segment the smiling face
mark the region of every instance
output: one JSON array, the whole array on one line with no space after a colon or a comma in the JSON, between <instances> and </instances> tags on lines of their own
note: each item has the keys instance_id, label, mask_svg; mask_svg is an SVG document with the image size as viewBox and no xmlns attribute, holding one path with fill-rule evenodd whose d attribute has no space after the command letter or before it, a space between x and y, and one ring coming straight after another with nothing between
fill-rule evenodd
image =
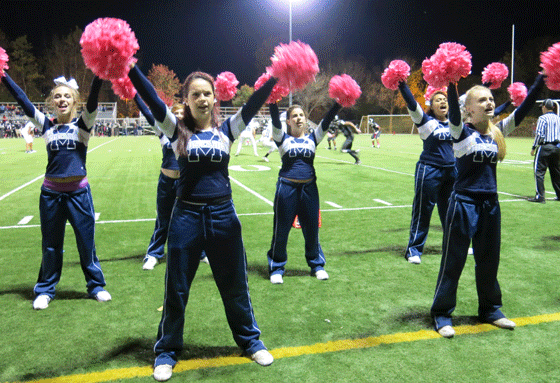
<instances>
[{"instance_id":1,"label":"smiling face","mask_svg":"<svg viewBox=\"0 0 560 383\"><path fill-rule=\"evenodd\" d=\"M485 87L477 86L468 91L465 104L465 108L470 118L470 121L474 124L481 122L490 121L494 116L495 103L491 91Z\"/></svg>"},{"instance_id":2,"label":"smiling face","mask_svg":"<svg viewBox=\"0 0 560 383\"><path fill-rule=\"evenodd\" d=\"M290 135L297 138L303 136L307 125L307 120L304 112L300 107L296 107L291 110L289 115L286 121L290 128Z\"/></svg>"},{"instance_id":3,"label":"smiling face","mask_svg":"<svg viewBox=\"0 0 560 383\"><path fill-rule=\"evenodd\" d=\"M430 107L436 119L443 121L447 119L448 107L447 97L442 93L436 93L432 98L430 102Z\"/></svg>"},{"instance_id":4,"label":"smiling face","mask_svg":"<svg viewBox=\"0 0 560 383\"><path fill-rule=\"evenodd\" d=\"M61 122L68 122L75 116L78 103L77 97L78 96L76 91L66 86L62 85L54 88L51 94L52 102L57 116L57 120Z\"/></svg>"},{"instance_id":5,"label":"smiling face","mask_svg":"<svg viewBox=\"0 0 560 383\"><path fill-rule=\"evenodd\" d=\"M211 124L211 119L215 101L214 91L211 83L205 79L199 78L194 78L189 86L186 100L186 104L189 108L192 116L196 122L197 126L201 129L209 128Z\"/></svg>"}]
</instances>

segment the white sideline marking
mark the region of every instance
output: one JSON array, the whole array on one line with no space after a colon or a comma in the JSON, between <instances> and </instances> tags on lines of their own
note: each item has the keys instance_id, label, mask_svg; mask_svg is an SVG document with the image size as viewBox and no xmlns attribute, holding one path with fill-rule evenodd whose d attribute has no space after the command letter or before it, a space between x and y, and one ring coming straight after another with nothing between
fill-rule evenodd
<instances>
[{"instance_id":1,"label":"white sideline marking","mask_svg":"<svg viewBox=\"0 0 560 383\"><path fill-rule=\"evenodd\" d=\"M100 215L101 214L97 212L96 214L95 212L95 221L98 221Z\"/></svg>"},{"instance_id":2,"label":"white sideline marking","mask_svg":"<svg viewBox=\"0 0 560 383\"><path fill-rule=\"evenodd\" d=\"M323 202L333 207L337 208L341 208L343 207L333 202L327 201L325 201Z\"/></svg>"},{"instance_id":3,"label":"white sideline marking","mask_svg":"<svg viewBox=\"0 0 560 383\"><path fill-rule=\"evenodd\" d=\"M0 197L0 201L4 199L10 195L33 183L38 180L44 177L44 174L43 174L11 191ZM104 143L88 151L87 153L89 153L95 150L104 145L116 140L116 138L112 140Z\"/></svg>"},{"instance_id":4,"label":"white sideline marking","mask_svg":"<svg viewBox=\"0 0 560 383\"><path fill-rule=\"evenodd\" d=\"M501 194L513 197L516 197L525 199L527 197L523 196L522 196L514 194L503 192L498 192L498 194Z\"/></svg>"},{"instance_id":5,"label":"white sideline marking","mask_svg":"<svg viewBox=\"0 0 560 383\"><path fill-rule=\"evenodd\" d=\"M265 202L271 206L273 206L273 202L267 199L258 193L244 185L230 176L230 180L237 184L237 185L241 187L247 191L254 195L258 198Z\"/></svg>"},{"instance_id":6,"label":"white sideline marking","mask_svg":"<svg viewBox=\"0 0 560 383\"><path fill-rule=\"evenodd\" d=\"M18 222L18 225L24 225L28 223L33 217L34 216L26 216Z\"/></svg>"},{"instance_id":7,"label":"white sideline marking","mask_svg":"<svg viewBox=\"0 0 560 383\"><path fill-rule=\"evenodd\" d=\"M374 199L372 200L383 204L384 204L388 206L392 206L392 204L386 201L379 199Z\"/></svg>"},{"instance_id":8,"label":"white sideline marking","mask_svg":"<svg viewBox=\"0 0 560 383\"><path fill-rule=\"evenodd\" d=\"M44 177L44 174L42 174L34 179L22 185L0 197L0 201L4 199L14 193L33 183L38 180Z\"/></svg>"},{"instance_id":9,"label":"white sideline marking","mask_svg":"<svg viewBox=\"0 0 560 383\"><path fill-rule=\"evenodd\" d=\"M403 208L411 208L413 205L392 205L390 206L379 206L363 207L351 208L329 209L321 209L321 213L328 212L337 212L350 211L371 210L386 209ZM146 222L155 221L155 218L147 218L143 219L118 220L106 221L97 221L96 224L104 224L127 223ZM5 229L37 228L41 225L17 225L15 226L0 226L0 230ZM238 213L237 216L249 216L270 215L274 215L273 210L268 212L254 213ZM522 202L527 200L525 199L512 199L510 200L500 200L500 203L509 202ZM71 225L68 222L67 225Z\"/></svg>"}]
</instances>

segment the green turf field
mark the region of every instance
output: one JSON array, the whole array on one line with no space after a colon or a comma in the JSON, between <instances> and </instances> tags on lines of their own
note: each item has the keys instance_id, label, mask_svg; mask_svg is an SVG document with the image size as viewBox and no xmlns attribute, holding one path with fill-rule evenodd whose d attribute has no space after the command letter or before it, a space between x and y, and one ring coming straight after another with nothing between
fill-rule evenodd
<instances>
[{"instance_id":1,"label":"green turf field","mask_svg":"<svg viewBox=\"0 0 560 383\"><path fill-rule=\"evenodd\" d=\"M360 135L353 146L361 150L362 165L356 166L350 155L326 149L326 141L320 144L315 161L322 212L321 244L327 259L328 282L310 277L303 253L304 245L301 233L293 228L288 246L289 259L283 285L272 285L267 278L266 255L272 235L272 204L280 159L275 151L267 164L247 146L230 162L234 203L241 219L248 261L251 296L264 343L276 357L274 365L264 368L237 357L239 353L226 322L223 307L208 265L201 264L187 305L183 357L171 381L237 382L560 382L559 355L560 270L556 258L560 253L560 205L550 193L546 204L530 204L524 198L535 195L530 138L507 138L508 156L498 167L498 183L502 212L502 257L499 274L505 314L512 319L532 317L513 331L487 330L476 322L477 305L473 258L469 257L460 282L454 324L465 329L451 340L432 335L429 312L439 267L442 230L435 212L421 265L411 265L403 259L410 222L415 166L423 145L417 135L381 135L381 149L371 149L369 135ZM0 249L0 382L28 381L61 382L151 382L152 351L163 299L164 263L150 272L142 270L142 261L154 226L156 189L161 159L160 143L154 136L134 137L91 138L88 157L88 174L98 219L96 227L97 250L113 301L102 304L88 298L71 227L67 227L63 273L56 297L45 311L32 310L33 289L41 261L41 238L38 207L39 191L46 163L46 151L42 139L35 139L36 154L25 154L23 139L0 139L0 235L3 243ZM554 314L549 321L541 321L541 314ZM544 187L552 191L548 173ZM357 347L342 347L346 340ZM259 146L261 156L268 150Z\"/></svg>"}]
</instances>

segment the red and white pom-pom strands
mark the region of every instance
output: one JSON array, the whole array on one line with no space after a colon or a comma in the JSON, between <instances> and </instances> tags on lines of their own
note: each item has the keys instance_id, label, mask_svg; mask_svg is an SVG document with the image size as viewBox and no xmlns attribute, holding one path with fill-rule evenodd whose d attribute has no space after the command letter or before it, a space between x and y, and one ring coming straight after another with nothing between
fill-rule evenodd
<instances>
[{"instance_id":1,"label":"red and white pom-pom strands","mask_svg":"<svg viewBox=\"0 0 560 383\"><path fill-rule=\"evenodd\" d=\"M125 100L132 100L135 96L137 92L129 78L127 76L122 78L114 80L111 80L112 88L114 93L122 99Z\"/></svg>"},{"instance_id":2,"label":"red and white pom-pom strands","mask_svg":"<svg viewBox=\"0 0 560 383\"><path fill-rule=\"evenodd\" d=\"M541 61L541 66L544 70L546 75L545 83L550 90L556 91L560 90L560 42L558 42L549 47L546 52L542 52L540 57Z\"/></svg>"},{"instance_id":3,"label":"red and white pom-pom strands","mask_svg":"<svg viewBox=\"0 0 560 383\"><path fill-rule=\"evenodd\" d=\"M360 96L362 92L360 87L354 79L350 76L346 74L339 75L333 76L329 82L329 96L335 100L339 104L344 107L349 107L354 105Z\"/></svg>"},{"instance_id":4,"label":"red and white pom-pom strands","mask_svg":"<svg viewBox=\"0 0 560 383\"><path fill-rule=\"evenodd\" d=\"M289 94L290 90L286 87L282 86L277 83L273 88L269 97L266 102L268 104L273 104L278 102ZM254 89L256 90L262 87L272 76L268 73L263 73L257 80L254 85Z\"/></svg>"},{"instance_id":5,"label":"red and white pom-pom strands","mask_svg":"<svg viewBox=\"0 0 560 383\"><path fill-rule=\"evenodd\" d=\"M221 101L228 101L234 98L237 92L237 86L239 82L236 77L232 72L226 71L219 74L216 78L214 84L215 88L216 98Z\"/></svg>"},{"instance_id":6,"label":"red and white pom-pom strands","mask_svg":"<svg viewBox=\"0 0 560 383\"><path fill-rule=\"evenodd\" d=\"M2 77L5 75L4 70L9 69L9 67L7 64L8 60L9 62L9 57L6 52L1 46L0 49L0 77Z\"/></svg>"},{"instance_id":7,"label":"red and white pom-pom strands","mask_svg":"<svg viewBox=\"0 0 560 383\"><path fill-rule=\"evenodd\" d=\"M279 85L292 90L303 89L309 83L315 80L315 76L319 72L318 59L315 53L310 46L298 40L299 41L293 41L288 44L281 44L275 48L274 55L271 57L272 65L266 68L268 73L279 79Z\"/></svg>"},{"instance_id":8,"label":"red and white pom-pom strands","mask_svg":"<svg viewBox=\"0 0 560 383\"><path fill-rule=\"evenodd\" d=\"M401 60L392 60L381 76L381 80L384 86L389 89L394 90L398 89L399 82L406 81L410 74L410 66L405 62Z\"/></svg>"},{"instance_id":9,"label":"red and white pom-pom strands","mask_svg":"<svg viewBox=\"0 0 560 383\"><path fill-rule=\"evenodd\" d=\"M489 89L496 89L500 88L501 84L509 75L509 71L506 65L502 63L496 62L490 64L486 66L482 72L482 84L489 84Z\"/></svg>"},{"instance_id":10,"label":"red and white pom-pom strands","mask_svg":"<svg viewBox=\"0 0 560 383\"><path fill-rule=\"evenodd\" d=\"M110 18L100 18L89 24L85 29L80 40L82 56L87 67L91 69L99 78L106 80L114 80L127 76L129 69L129 64L136 61L133 56L139 48L137 40L134 33L126 21L120 19Z\"/></svg>"},{"instance_id":11,"label":"red and white pom-pom strands","mask_svg":"<svg viewBox=\"0 0 560 383\"><path fill-rule=\"evenodd\" d=\"M451 42L441 44L435 53L430 59L425 59L422 64L422 71L426 82L430 85L436 88L440 88L446 86L450 83L457 83L460 78L468 76L471 72L472 62L471 63L472 56L463 45Z\"/></svg>"},{"instance_id":12,"label":"red and white pom-pom strands","mask_svg":"<svg viewBox=\"0 0 560 383\"><path fill-rule=\"evenodd\" d=\"M525 85L521 82L513 82L507 89L509 93L512 104L517 107L518 106L524 101L527 95L527 89Z\"/></svg>"}]
</instances>

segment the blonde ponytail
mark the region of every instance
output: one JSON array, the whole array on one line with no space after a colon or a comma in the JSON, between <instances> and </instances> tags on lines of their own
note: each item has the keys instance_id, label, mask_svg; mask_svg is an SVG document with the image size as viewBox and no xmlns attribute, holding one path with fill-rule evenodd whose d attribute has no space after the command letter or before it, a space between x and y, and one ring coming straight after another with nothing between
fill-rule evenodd
<instances>
[{"instance_id":1,"label":"blonde ponytail","mask_svg":"<svg viewBox=\"0 0 560 383\"><path fill-rule=\"evenodd\" d=\"M490 123L490 133L493 139L496 143L498 147L498 161L502 162L504 159L506 155L506 144L504 136L499 128L497 128L494 124Z\"/></svg>"}]
</instances>

